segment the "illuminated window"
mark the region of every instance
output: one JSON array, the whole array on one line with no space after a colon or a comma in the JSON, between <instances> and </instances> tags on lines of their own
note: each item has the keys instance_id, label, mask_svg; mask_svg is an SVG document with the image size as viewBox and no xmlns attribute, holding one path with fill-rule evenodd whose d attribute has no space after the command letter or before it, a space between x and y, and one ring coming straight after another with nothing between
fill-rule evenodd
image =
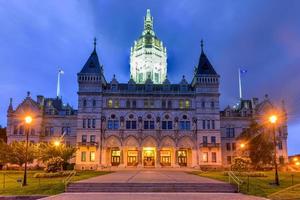
<instances>
[{"instance_id":1,"label":"illuminated window","mask_svg":"<svg viewBox=\"0 0 300 200\"><path fill-rule=\"evenodd\" d=\"M185 108L188 109L190 108L190 100L186 100L185 103Z\"/></svg>"},{"instance_id":2,"label":"illuminated window","mask_svg":"<svg viewBox=\"0 0 300 200\"><path fill-rule=\"evenodd\" d=\"M119 100L115 100L114 103L114 108L119 108Z\"/></svg>"},{"instance_id":3,"label":"illuminated window","mask_svg":"<svg viewBox=\"0 0 300 200\"><path fill-rule=\"evenodd\" d=\"M107 106L110 108L114 107L113 106L113 102L110 98L107 102Z\"/></svg>"},{"instance_id":4,"label":"illuminated window","mask_svg":"<svg viewBox=\"0 0 300 200\"><path fill-rule=\"evenodd\" d=\"M139 73L138 75L138 79L139 81L137 82L143 82L143 73Z\"/></svg>"},{"instance_id":5,"label":"illuminated window","mask_svg":"<svg viewBox=\"0 0 300 200\"><path fill-rule=\"evenodd\" d=\"M202 158L203 162L208 162L208 152L203 152L202 154Z\"/></svg>"},{"instance_id":6,"label":"illuminated window","mask_svg":"<svg viewBox=\"0 0 300 200\"><path fill-rule=\"evenodd\" d=\"M94 150L93 152L92 150L90 153L90 161L93 162L95 161L95 156L96 158L95 154Z\"/></svg>"},{"instance_id":7,"label":"illuminated window","mask_svg":"<svg viewBox=\"0 0 300 200\"><path fill-rule=\"evenodd\" d=\"M183 100L179 100L179 108L182 109L184 108L184 101Z\"/></svg>"},{"instance_id":8,"label":"illuminated window","mask_svg":"<svg viewBox=\"0 0 300 200\"><path fill-rule=\"evenodd\" d=\"M86 161L86 152L84 151L82 152L81 153L81 161L84 162Z\"/></svg>"},{"instance_id":9,"label":"illuminated window","mask_svg":"<svg viewBox=\"0 0 300 200\"><path fill-rule=\"evenodd\" d=\"M157 73L155 73L155 82L159 82L159 74Z\"/></svg>"}]
</instances>

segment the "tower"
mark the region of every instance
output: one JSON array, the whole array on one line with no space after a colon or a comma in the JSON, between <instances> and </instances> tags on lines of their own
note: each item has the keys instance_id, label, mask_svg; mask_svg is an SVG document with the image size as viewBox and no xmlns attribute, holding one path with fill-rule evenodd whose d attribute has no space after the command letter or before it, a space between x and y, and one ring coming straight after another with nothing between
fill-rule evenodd
<instances>
[{"instance_id":1,"label":"tower","mask_svg":"<svg viewBox=\"0 0 300 200\"><path fill-rule=\"evenodd\" d=\"M201 41L201 52L198 64L195 68L194 77L191 84L195 91L196 108L195 112L199 131L197 131L197 142L200 147L200 151L202 155L200 160L200 164L205 165L205 160L214 160L215 165L222 165L221 160L222 156L221 151L221 147L216 144L221 144L220 120L219 95L219 75L218 75L204 52L204 48L203 41Z\"/></svg>"},{"instance_id":2,"label":"tower","mask_svg":"<svg viewBox=\"0 0 300 200\"><path fill-rule=\"evenodd\" d=\"M166 77L167 71L167 54L166 47L164 47L163 42L158 39L153 29L153 17L151 16L150 9L147 9L147 13L144 19L144 29L142 34L138 40L134 41L134 45L131 47L130 62L130 74L134 81L138 84L144 83L149 77L153 82L155 84L162 84Z\"/></svg>"},{"instance_id":3,"label":"tower","mask_svg":"<svg viewBox=\"0 0 300 200\"><path fill-rule=\"evenodd\" d=\"M104 76L103 71L103 66L100 64L97 52L96 51L96 38L94 41L94 48L90 56L81 70L77 75L78 79L77 79L79 88L78 89L78 102L77 125L77 139L78 149L76 159L76 169L84 169L84 166L82 162L82 158L86 158L84 164L88 164L89 169L96 169L100 161L100 155L98 149L100 145L101 139L102 116L103 94L103 89L107 83Z\"/></svg>"}]
</instances>

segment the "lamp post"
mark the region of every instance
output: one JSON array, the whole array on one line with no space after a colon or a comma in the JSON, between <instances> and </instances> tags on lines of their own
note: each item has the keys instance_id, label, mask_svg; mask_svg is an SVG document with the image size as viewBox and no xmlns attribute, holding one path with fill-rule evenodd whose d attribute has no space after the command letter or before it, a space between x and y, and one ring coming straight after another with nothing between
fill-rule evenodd
<instances>
[{"instance_id":1,"label":"lamp post","mask_svg":"<svg viewBox=\"0 0 300 200\"><path fill-rule=\"evenodd\" d=\"M276 142L275 125L278 119L279 118L275 115L272 115L269 117L269 121L272 126L273 137L274 153L274 158L275 174L275 184L278 185L279 185L278 169L277 160L276 143Z\"/></svg>"},{"instance_id":2,"label":"lamp post","mask_svg":"<svg viewBox=\"0 0 300 200\"><path fill-rule=\"evenodd\" d=\"M32 117L29 115L25 117L25 121L26 127L25 132L26 136L26 140L25 155L25 161L24 172L24 176L22 186L26 186L27 184L27 170L28 154L28 144L29 136L30 126L32 122Z\"/></svg>"}]
</instances>

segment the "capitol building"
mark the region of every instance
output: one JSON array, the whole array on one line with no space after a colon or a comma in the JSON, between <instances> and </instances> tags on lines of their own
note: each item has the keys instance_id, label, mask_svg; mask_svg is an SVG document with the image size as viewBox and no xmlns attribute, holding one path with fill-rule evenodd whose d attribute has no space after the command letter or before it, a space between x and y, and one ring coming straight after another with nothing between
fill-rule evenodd
<instances>
[{"instance_id":1,"label":"capitol building","mask_svg":"<svg viewBox=\"0 0 300 200\"><path fill-rule=\"evenodd\" d=\"M230 166L234 157L239 156L240 146L236 138L248 127L252 120L262 121L266 113L275 110L286 114L284 103L276 106L266 94L263 98L242 99L238 102L231 102L236 106L229 106L224 109L220 109L220 77L206 54L203 43L199 52L199 58L195 58L196 68L187 73L193 74L193 80L187 80L184 76L175 83L169 82L167 74L167 49L154 31L153 18L148 9L144 21L144 26L141 36L134 42L130 52L130 76L128 82L124 83L119 82L115 75L109 82L105 76L104 72L107 66L103 66L97 57L96 40L91 54L81 69L78 67L77 81L78 85L78 109L74 108L68 104L63 103L61 97L50 98L39 95L35 98L31 97L30 93L15 107L11 100L7 113L7 131L8 143L16 140L21 141L26 139L24 128L21 120L24 115L29 112L35 117L29 136L30 142L50 142L60 137L66 145L76 146L77 150L75 159L76 169L85 170L98 170L106 167L131 168L153 167L157 168L166 167L173 168L177 167L218 168ZM288 161L287 146L287 118L280 122L276 132L278 140L277 149L278 163L282 164Z\"/></svg>"}]
</instances>

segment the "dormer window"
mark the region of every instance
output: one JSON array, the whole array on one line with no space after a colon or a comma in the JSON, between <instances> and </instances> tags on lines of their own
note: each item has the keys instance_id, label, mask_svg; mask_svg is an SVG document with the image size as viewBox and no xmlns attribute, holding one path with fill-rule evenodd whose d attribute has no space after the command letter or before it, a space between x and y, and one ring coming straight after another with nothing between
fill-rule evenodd
<instances>
[{"instance_id":1,"label":"dormer window","mask_svg":"<svg viewBox=\"0 0 300 200\"><path fill-rule=\"evenodd\" d=\"M113 84L111 88L112 91L117 91L117 85Z\"/></svg>"}]
</instances>

